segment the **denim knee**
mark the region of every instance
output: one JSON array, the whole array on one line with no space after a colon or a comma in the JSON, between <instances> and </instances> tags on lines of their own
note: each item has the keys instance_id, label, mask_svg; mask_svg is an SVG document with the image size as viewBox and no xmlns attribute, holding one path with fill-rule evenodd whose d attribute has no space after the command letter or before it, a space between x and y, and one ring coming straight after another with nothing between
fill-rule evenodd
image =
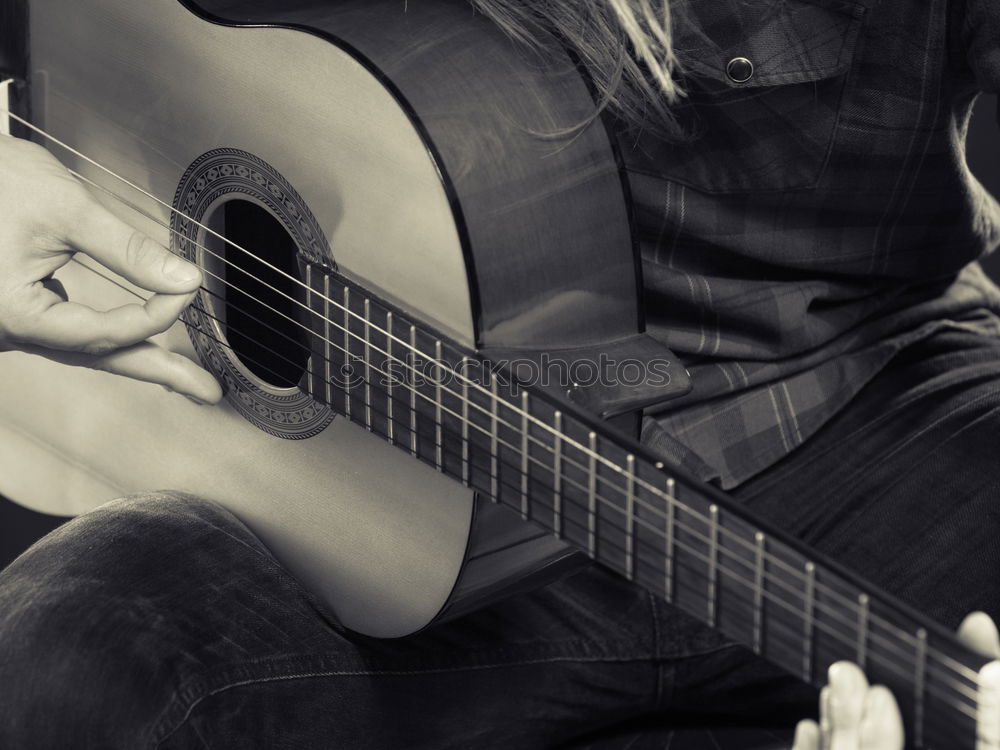
<instances>
[{"instance_id":1,"label":"denim knee","mask_svg":"<svg viewBox=\"0 0 1000 750\"><path fill-rule=\"evenodd\" d=\"M154 493L114 501L73 520L38 542L0 574L0 747L67 748L147 746L148 732L174 695L179 677L178 653L192 634L183 632L185 616L177 601L183 597L185 580L199 574L187 566L182 547L199 543L210 529L217 536L237 535L243 545L260 545L243 525L219 506L177 493Z\"/></svg>"}]
</instances>

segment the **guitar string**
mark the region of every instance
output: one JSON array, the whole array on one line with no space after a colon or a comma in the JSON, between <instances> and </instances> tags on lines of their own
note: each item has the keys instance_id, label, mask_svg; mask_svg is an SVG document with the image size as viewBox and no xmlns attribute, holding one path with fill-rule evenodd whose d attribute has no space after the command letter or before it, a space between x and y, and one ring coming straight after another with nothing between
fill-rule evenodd
<instances>
[{"instance_id":1,"label":"guitar string","mask_svg":"<svg viewBox=\"0 0 1000 750\"><path fill-rule=\"evenodd\" d=\"M735 571L722 566L718 572L754 592L760 592L763 599L779 606L819 631L826 633L846 646L851 647L856 645L856 638L851 637L852 633L844 634L840 631L828 626L825 622L805 613L803 609L763 587L759 587ZM869 654L870 659L888 659L893 655L903 659L911 658L912 654L899 650L896 646L896 642L885 638L876 633L870 633L870 641L875 644L881 642L887 651L895 651L895 654L883 654L873 651ZM712 558L678 539L675 543L675 547L685 552L696 561L710 563ZM971 698L976 698L972 688L955 679L951 679L946 676L945 681L949 683L952 689ZM623 555L627 554L626 549L614 541L604 540L601 546L603 550L609 546ZM814 611L826 610L831 616L840 614L838 610L823 606L822 602L816 601L814 605ZM639 537L639 545L658 552L660 549ZM571 517L564 520L568 523L578 526L583 532L587 528L579 521ZM802 635L792 627L778 621L778 625L797 635ZM504 482L505 486L516 492L519 488L518 483ZM655 591L662 586L662 581L651 580L658 585L645 584ZM457 460L461 454L446 447L446 451ZM704 542L708 539L692 529L690 533ZM700 577L702 571L688 565L688 567L695 576ZM687 587L695 591L700 591L700 587L688 582ZM662 530L655 527L648 527L653 533L662 534ZM793 589L787 589L794 596L801 596L801 592ZM907 671L896 670L900 676L909 676ZM590 510L581 505L577 505L586 515ZM678 563L683 565L683 556L677 554ZM850 627L857 623L844 621L847 626ZM729 550L723 548L719 552L731 554ZM738 561L749 566L747 561L737 558ZM773 630L776 623L770 622L770 630ZM388 416L386 412L379 412L381 416ZM553 489L541 481L546 489ZM579 489L584 490L583 486L575 483ZM512 450L516 450L515 446L507 445ZM744 600L745 604L750 604L750 600ZM227 345L217 339L222 346ZM776 582L784 584L780 579ZM375 403L376 411L379 404ZM641 572L637 579L643 576ZM931 688L930 693L936 692Z\"/></svg>"},{"instance_id":2,"label":"guitar string","mask_svg":"<svg viewBox=\"0 0 1000 750\"><path fill-rule=\"evenodd\" d=\"M361 361L361 358L340 344L324 337L288 315L264 303L257 301L261 306L317 339L323 344L343 353L346 359ZM423 374L404 359L396 356L390 356L389 352L374 344L370 340L345 328L339 322L329 321L334 329L341 331L351 338L375 352L402 365L418 380ZM78 173L70 170L76 176L113 197L162 227L172 234L180 234L165 223L129 201ZM448 374L453 375L470 384L476 386L500 406L505 406L514 412L515 416L526 413L509 403L495 398L478 384L449 366ZM450 390L447 386L443 386L449 395L464 403L467 403L486 417L493 417L490 409L464 397L460 394ZM564 433L556 433L549 427L554 436L558 436L562 443L578 450L586 456L596 455L587 448ZM428 359L432 359L428 354L393 335L388 335L386 331L376 324L367 321L370 327L397 342L404 342L407 349ZM599 474L595 477L599 483L616 492L624 494L625 488L617 483L610 477ZM267 284L262 282L269 289L298 304L313 315L320 315L317 311L312 310L299 301ZM694 510L680 505L679 509L706 523L711 523L709 517ZM545 442L530 434L527 439L536 446L551 453L553 449ZM228 265L233 265L231 262L217 255L208 248L192 240L187 240L190 244L218 258ZM639 499L639 503L646 509L655 514L665 518L665 513L661 508L651 505ZM801 572L776 557L773 562L787 570L790 574L801 576ZM563 456L564 460L583 472L589 472L589 468L569 456ZM515 431L520 431L521 426L499 417L497 424ZM218 281L224 286L228 286L239 289L207 269L202 269L205 274ZM732 539L743 546L749 551L755 551L757 547L733 534ZM436 400L422 393L415 386L401 386L416 390L420 397L436 405ZM660 490L652 485L646 484L645 489L651 491L662 499ZM607 464L621 474L625 473L618 464ZM449 414L463 420L458 414L444 407ZM203 291L218 297L222 296L203 287ZM473 422L467 422L473 427L482 431L484 430ZM320 359L332 365L332 360L324 356ZM288 340L295 341L292 337L285 334L280 334ZM277 330L262 321L258 321L272 330ZM383 375L393 378L388 372L380 371ZM636 476L636 481L641 484L644 480ZM723 529L723 533L732 534L729 529ZM300 343L296 342L300 347L307 348ZM543 422L538 425L548 427ZM309 350L312 355L318 354ZM321 318L325 323L328 319ZM135 295L142 299L141 295ZM364 317L358 319L364 321Z\"/></svg>"},{"instance_id":3,"label":"guitar string","mask_svg":"<svg viewBox=\"0 0 1000 750\"><path fill-rule=\"evenodd\" d=\"M651 525L644 519L637 517L636 521L653 533L659 535L663 535L663 530ZM745 565L750 565L747 561L743 559L735 553L723 547L721 550L722 554ZM776 582L795 596L800 596L801 593L779 578L775 578ZM578 482L569 477L562 477L563 481L575 486L581 492L586 491L586 488ZM529 460L544 471L548 471L548 465L534 457L529 457ZM839 611L832 608L828 611L835 616L842 617L848 625L854 624ZM601 498L602 502L613 510L620 513L624 512L622 508L608 502ZM501 440L503 446L514 452L518 452L518 447L505 441ZM708 541L708 537L704 536L692 528L688 531L703 541ZM461 415L445 407L444 410L457 419L461 419ZM421 398L433 404L435 403L431 397L424 394L420 393ZM221 321L206 310L200 310L205 314L221 323ZM474 423L471 425L485 435L487 432ZM678 523L681 529L685 529L686 526L682 520ZM383 374L387 374L376 365L374 369ZM214 296L221 298L217 293L206 290ZM688 511L682 506L675 506L676 509ZM582 465L576 464L582 471L583 469ZM541 447L548 448L547 445L542 444ZM507 426L513 428L514 426L508 423ZM285 358L291 364L295 364L286 358ZM792 569L797 573L798 569ZM270 327L265 322L265 326ZM739 540L736 536L734 539ZM380 412L380 409L375 409Z\"/></svg>"},{"instance_id":4,"label":"guitar string","mask_svg":"<svg viewBox=\"0 0 1000 750\"><path fill-rule=\"evenodd\" d=\"M512 450L518 450L513 446L507 445ZM457 417L458 418L460 416L452 412L451 412L453 416ZM547 446L543 444L541 444L543 448L547 448ZM425 397L426 400L430 400L429 397ZM656 531L660 533L662 533L657 529ZM509 425L508 423L508 426L513 427L513 425ZM347 353L344 349L345 353L351 354L348 352ZM285 338L291 338L289 337L285 336L287 337ZM269 326L268 326L269 328L271 327ZM538 463L537 460L536 463ZM215 295L218 296L220 295ZM265 323L264 325L266 325ZM422 393L421 395L423 395ZM450 413L450 410L449 411ZM738 538L737 539L738 541Z\"/></svg>"},{"instance_id":5,"label":"guitar string","mask_svg":"<svg viewBox=\"0 0 1000 750\"><path fill-rule=\"evenodd\" d=\"M726 575L752 589L760 591L763 597L773 601L805 621L813 621L804 614L803 610L761 587L751 584L734 570L729 570L723 565L719 572ZM849 627L853 627L856 623L852 621L842 619L842 612L838 609L824 606L822 602L816 601L813 609L820 612L824 610L831 616L838 618ZM709 562L713 559L703 554L696 549L688 546L678 539L674 546L686 551L698 561ZM897 656L908 659L911 655L896 648L896 643L881 637L876 633L871 633L872 642L882 641L888 649L895 649ZM686 529L682 520L677 524L682 530L704 543L711 540L694 529ZM723 555L727 555L748 568L752 568L749 561L742 559L733 552L723 547L718 551ZM779 578L772 581L783 587L794 597L802 596L802 592L789 586ZM657 535L662 535L664 530L649 525L644 519L636 519L651 532ZM835 631L827 631L847 645L851 645L855 641ZM643 546L660 553L660 548L639 537L640 551ZM584 486L568 477L563 478L582 492L586 490ZM570 517L563 520L580 527L581 531L585 529L584 524ZM627 554L626 549L612 540L610 546L623 554ZM382 412L380 408L381 398L375 405L375 410L378 415L388 417L388 412ZM508 482L503 482L504 486L508 487L516 492L519 488L519 484ZM133 291L113 279L108 279L130 293L141 298ZM216 338L210 337L222 346L232 349L229 343ZM579 503L575 503L579 509L589 516L592 512ZM459 453L445 446L446 452L458 459ZM546 489L553 491L552 487L535 477L536 484L540 483ZM504 441L504 445L513 452L517 452L517 447ZM828 630L820 621L814 621L814 625L821 630ZM609 546L608 540L604 539L600 548L605 549ZM189 327L197 329L204 335L209 335L196 326L188 323ZM623 512L620 507L611 505L611 508L617 512ZM218 318L203 310L209 316L220 322ZM537 463L544 469L548 469L548 465ZM638 560L642 560L642 555L637 555ZM267 367L258 362L254 362L260 366ZM568 497L570 503L574 502L572 498ZM693 570L695 574L700 574L698 570ZM513 468L515 464L506 464Z\"/></svg>"},{"instance_id":6,"label":"guitar string","mask_svg":"<svg viewBox=\"0 0 1000 750\"><path fill-rule=\"evenodd\" d=\"M278 274L287 278L357 321L368 324L378 333L385 335L402 346L429 359L434 359L426 353L414 348L407 342L394 336L388 331L366 321L357 313L312 289L290 274L259 258L249 251L193 218L174 208L163 200L40 128L8 110L0 109L0 113L6 112L11 118L94 166L110 176L167 209L171 213L185 219ZM577 449L619 474L625 474L625 469L572 439L567 435L560 435L564 442L572 442ZM508 407L516 416L525 418L544 431L555 434L553 428L515 406L500 400L499 405ZM486 397L492 399L492 394L476 382L457 372L453 373L472 388L478 390ZM292 298L259 279L266 286L317 316L317 312L311 310L302 303ZM113 191L87 179L86 181L98 187L126 204L130 203ZM189 239L183 238L226 263L226 259ZM659 494L659 489L649 483L646 488L655 494ZM637 484L646 481L639 477L634 477ZM347 335L358 337L348 330ZM77 177L83 177L79 173L73 172ZM174 234L180 233L168 228Z\"/></svg>"},{"instance_id":7,"label":"guitar string","mask_svg":"<svg viewBox=\"0 0 1000 750\"><path fill-rule=\"evenodd\" d=\"M334 302L334 307L342 309L354 315L356 319L361 320L365 325L375 329L378 332L384 333L388 337L390 337L403 344L404 347L420 354L427 355L412 347L408 343L401 340L392 335L390 332L386 331L379 326L361 318L354 313ZM169 208L164 202L149 194L145 191L133 185L127 180L116 175L114 173L81 154L77 154L99 167L113 176L143 193L159 203ZM786 568L788 572L804 581L805 579L801 572L786 563L781 559L768 554L768 556L777 564ZM722 533L729 536L733 540L751 550L755 548L740 537L732 533L727 529L723 527ZM222 238L224 242L240 250L249 256L254 258L258 261L270 266L270 264L265 263L252 254L213 231L213 234ZM604 477L599 476L598 481L610 486L617 491L621 492L623 489ZM573 444L574 447L586 454L590 454L590 450L572 440L568 440L564 438L564 442ZM551 452L551 449L544 443L529 435L529 441L537 444L544 450ZM640 499L638 499L640 505L643 505L652 512L656 514L660 514L663 512L659 509L649 505ZM646 489L662 499L666 499L659 490L659 489L647 484ZM286 273L282 272L278 269L274 269L282 273L286 276L307 289L312 293L316 292L293 277ZM856 604L851 600L845 597L841 597L843 604L852 609L856 609ZM370 346L370 342L366 341L356 334L346 331L348 335L360 340L366 345ZM681 506L682 509L697 517L700 516L707 524L708 520L705 516L701 516L696 512L694 512L689 509L685 509ZM318 313L310 309L299 301L293 299L292 301L295 302L314 315L318 315ZM319 335L302 325L297 321L292 320L293 323L305 329L308 334L313 335ZM215 257L221 257L207 248L205 248L192 241L192 243L208 252ZM106 190L106 189L81 175L77 175L99 188ZM611 468L621 473L621 468L613 463L609 463ZM636 476L633 481L640 485L644 484L644 480ZM506 405L517 414L519 410L503 401L499 402ZM474 407L478 408L481 412L486 413L486 409L477 405L473 402L470 402ZM544 429L552 431L547 424L535 422ZM122 198L112 191L108 191L114 197L127 202ZM354 357L349 350L341 350L349 357ZM164 224L153 217L145 214L151 219L162 225ZM185 217L197 224L198 226L204 226L189 217ZM274 290L283 296L288 297L288 295L278 290ZM505 425L516 430L515 426L505 422ZM473 381L467 381L474 387L479 386ZM323 295L317 295L329 302L331 301ZM388 356L388 352L383 352L381 349L376 347L380 353L384 353ZM169 227L165 227L170 231L176 233L176 231ZM420 395L429 401L429 398L420 393ZM578 464L576 466L584 471L583 467ZM571 459L568 459L570 463L577 463ZM265 283L265 285L273 289L273 287ZM458 394L454 394L457 398L461 398ZM229 263L226 259L222 258L224 262ZM184 215L180 212L175 212L182 216ZM206 227L204 228L208 231L212 231ZM138 207L132 207L142 211ZM458 415L452 415L462 419ZM289 317L282 314L282 317ZM339 349L340 347L334 344ZM821 588L824 586L821 583ZM334 325L338 328L337 324ZM397 359L396 361L402 361ZM142 213L147 213L143 211ZM413 368L408 368L412 370Z\"/></svg>"},{"instance_id":8,"label":"guitar string","mask_svg":"<svg viewBox=\"0 0 1000 750\"><path fill-rule=\"evenodd\" d=\"M345 327L341 323L321 317L318 311L313 310L303 303L260 279L255 279L268 289L298 305L311 314L320 318L321 322L329 322L333 328L373 351L403 365L418 380L423 374L404 359L394 355L390 356L389 352L374 344L371 341ZM242 272L247 273L231 262L203 245L182 235L164 222L138 206L103 186L73 170L68 170L75 176L109 195L157 224L171 233L179 236L196 248L201 250ZM265 303L257 301L262 307L284 319L321 343L329 346L345 354L345 358L361 361L361 357L338 343L326 338L301 322ZM398 343L411 352L430 361L435 360L430 355L377 325L336 303L332 303L334 307L352 315L357 320L364 323L378 335L385 335L387 339ZM497 398L481 385L453 368L448 368L448 374L454 376L470 386L476 388L493 403L511 410L515 416L529 416L533 421L537 419L512 404ZM600 457L584 445L574 440L564 433L556 433L549 425L536 421L536 425L558 436L562 442L575 448L587 456ZM493 417L489 408L464 397L458 393L448 390L448 394L469 405L487 417ZM611 478L598 475L596 480L615 490L620 492L624 489L613 482ZM206 268L202 268L203 273L227 286L240 290ZM520 432L521 426L500 418L498 424ZM529 441L539 447L550 450L548 444L529 434ZM306 285L306 290L327 302L332 301ZM624 474L624 469L610 461L607 466ZM583 471L590 470L585 466L569 459L576 467ZM646 505L647 509L655 513L662 513L658 507ZM648 485L648 489L658 494L657 489L652 485ZM324 356L322 360L332 364L332 360ZM289 335L281 334L290 341L295 341ZM708 517L701 515L701 519L708 522ZM747 549L753 549L752 545L747 544ZM794 569L788 568L789 573L794 573ZM237 249L243 249L230 242ZM253 260L260 260L251 254ZM210 292L206 288L202 287L203 291ZM636 476L637 482L642 480ZM775 563L782 564L777 559ZM142 295L135 295L141 299ZM317 354L309 350L312 355ZM252 274L246 274L252 278Z\"/></svg>"},{"instance_id":9,"label":"guitar string","mask_svg":"<svg viewBox=\"0 0 1000 750\"><path fill-rule=\"evenodd\" d=\"M47 138L76 154L87 161L93 164L104 171L140 192L146 195L155 201L165 206L169 209L170 208L167 204L121 177L91 159L80 153L58 140L16 116L12 114L12 117L33 130L37 131ZM649 484L639 477L632 477L633 481L637 484L646 484L649 491L662 498L666 497L659 488ZM624 470L613 462L609 461L598 455L594 455L596 459L601 461L613 471L624 474ZM582 452L586 454L593 454L590 450L567 436L560 436L564 443L575 443L575 447ZM205 229L220 237L223 241L247 254L251 257L256 257L241 248L207 227ZM524 414L527 418L534 422L542 429L550 432L554 432L551 427L543 423L539 422L529 414ZM406 348L411 348L408 343L393 336L390 332L382 330L377 326L372 326L376 329L379 330L386 335L398 341ZM359 316L348 309L341 307L338 303L331 300L326 300L333 303L335 308L340 308L347 314L354 316L357 320L362 320ZM279 269L275 269L277 272L289 277L294 282L308 289L309 288L293 277ZM515 407L502 401L500 403L506 406L516 413L520 411ZM773 560L780 565L786 565L783 560L776 558ZM474 388L481 388L478 384L473 381L468 382ZM850 608L855 604L849 600L845 600L845 604ZM732 538L738 543L743 543L742 539L736 536ZM802 576L793 568L789 568L789 572ZM681 509L694 514L691 510L680 505ZM547 449L546 444L538 443L543 449ZM658 509L648 506L651 511L656 512ZM728 529L723 528L719 530L727 534ZM832 594L839 597L839 592L831 591ZM257 260L265 265L270 265L258 259ZM356 356L347 351L348 356ZM315 290L308 290L315 295ZM179 212L174 212L182 216L184 215ZM311 313L316 314L315 311L310 310ZM455 373L460 377L461 373ZM317 296L323 297L322 294ZM622 488L615 488L619 490ZM192 221L195 220L188 218ZM348 330L346 333L350 333ZM115 194L111 191L114 196Z\"/></svg>"},{"instance_id":10,"label":"guitar string","mask_svg":"<svg viewBox=\"0 0 1000 750\"><path fill-rule=\"evenodd\" d=\"M759 593L764 601L780 607L810 626L817 632L823 632L849 649L856 647L857 640L853 633L844 634L830 623L818 620L793 603L763 587L759 587L735 571L724 567L719 568L719 573L742 585L748 590ZM896 641L885 638L876 633L869 633L869 642L874 645L882 644L887 653L881 653L874 649L868 653L869 663L884 662L885 669L902 678L912 677L911 672L898 667L898 661L911 658L912 654L898 649ZM977 697L974 689L946 673L942 678L944 687L959 693L958 701L931 682L927 687L927 695L935 695L970 717L975 717L974 707L961 701L961 696L967 696L974 701ZM681 539L677 539L674 546L696 561L710 563L712 559L696 548L688 545ZM791 625L778 620L768 622L768 631L772 634L780 628L793 635L788 641L794 644L802 634ZM643 574L641 568L635 580L649 579L645 586L655 591L663 587L662 580L649 574ZM697 578L703 575L699 569L684 561L684 555L677 554L675 558L679 568L684 566ZM684 582L683 577L678 576L679 585L695 592L701 601L700 587L690 581ZM600 547L605 550L610 546L624 556L626 550L614 541L605 540ZM585 533L586 528L581 521L568 517L565 522L576 526ZM933 673L939 672L941 667L947 670L947 665L930 662L929 671ZM513 482L502 482L505 486L516 492L520 485ZM458 461L460 454L446 446L445 450ZM658 548L639 538L640 544L660 552ZM744 604L752 607L751 600L739 597ZM820 601L814 603L814 610L823 609ZM801 592L790 590L792 596L801 596ZM590 512L586 507L578 506L585 514ZM650 531L661 532L658 528L652 527ZM828 609L829 613L836 614L836 610ZM797 650L792 659L799 657ZM692 531L692 535L699 536L698 532ZM381 416L387 416L386 412L381 412ZM855 624L847 621L848 626ZM376 411L379 404L375 403ZM513 451L515 446L509 446ZM583 485L577 485L581 490Z\"/></svg>"},{"instance_id":11,"label":"guitar string","mask_svg":"<svg viewBox=\"0 0 1000 750\"><path fill-rule=\"evenodd\" d=\"M811 627L815 632L824 633L850 650L856 647L857 639L853 631L845 634L831 623L816 619L794 603L763 587L758 586L734 570L721 566L718 572L744 587L738 593L759 592L762 600L772 606L776 605ZM977 695L975 688L950 675L947 664L931 662L927 668L932 677L944 669L940 687L933 679L926 689L928 695L938 697L967 716L974 718ZM881 663L885 670L903 679L912 678L912 672L899 666L902 661L911 658L912 654L899 649L896 641L883 637L877 633L868 633L872 649L867 653L869 666L875 663ZM686 568L694 578L707 578L698 567L685 560L685 555L696 562L710 563L712 558L677 538L673 547L686 554L676 554L675 558L678 568ZM792 636L784 641L791 644L794 653L788 660L793 661L799 657L800 650L794 647L803 634L791 624L777 620L770 620L767 627L771 640L781 641L780 636L775 637L776 631L782 630ZM634 579L654 591L664 588L662 579L640 569ZM685 581L683 575L677 575L678 585L696 593L700 604L702 600L701 587L691 580ZM601 549L606 551L608 546L624 556L627 550L612 539L602 541ZM585 534L586 526L580 521L569 516L563 522L577 526ZM501 477L502 484L516 493L519 489L519 483L504 481ZM659 548L639 537L639 545L658 552ZM825 609L832 614L838 614L837 610L823 607L820 601L813 603L816 611ZM445 446L445 451L457 461L461 453ZM749 607L753 607L752 599L737 595L737 599ZM590 510L579 504L578 508L588 515ZM879 652L874 646L883 645L885 653ZM788 590L794 596L801 596L801 592ZM692 535L708 541L693 530ZM965 703L962 697L968 697L973 703ZM959 694L957 699L951 694L947 689ZM662 533L659 529L652 527L650 531ZM376 402L373 406L377 412L380 404ZM379 412L381 416L388 416L387 412ZM675 595L674 602L683 597ZM848 628L856 623L846 622Z\"/></svg>"},{"instance_id":12,"label":"guitar string","mask_svg":"<svg viewBox=\"0 0 1000 750\"><path fill-rule=\"evenodd\" d=\"M78 176L121 201L171 232L177 233L160 220L111 191L81 175ZM353 358L357 356L337 344L319 336L313 331L305 327L298 321L266 305L268 309L301 328L307 333L318 337L325 343ZM804 581L801 570L788 564L781 558L773 557L768 553L769 560L782 567L790 574ZM722 533L751 552L756 552L756 547L733 533L728 528L722 528ZM694 510L681 505L674 505L676 509L691 515L707 524L710 523L710 518ZM598 482L620 493L624 493L625 489L610 478L598 475ZM654 514L666 519L665 513L660 507L652 506L638 497L638 503ZM360 336L350 333L352 337L389 358L389 353ZM546 443L530 435L528 440L545 451L552 453L552 448ZM563 460L573 465L581 471L587 472L588 468L571 457L572 456L563 456ZM394 361L401 363L415 375L420 375L417 370L401 359L393 357ZM512 430L520 430L519 426L500 418L499 423ZM485 415L489 416L489 411L475 402L469 402ZM418 395L423 399L433 404L437 403L431 397L418 391ZM462 416L444 406L444 411L456 418L462 420ZM529 461L544 469L548 469L544 463L532 457ZM485 430L474 423L470 422L471 426L483 433L488 434ZM206 270L206 273L226 285L223 279ZM207 252L213 252L198 243L191 241L195 246L203 249ZM851 600L845 597L842 602L849 606L854 604ZM458 399L462 398L459 394L452 392L449 388L448 393ZM505 443L511 450L519 450L515 446ZM423 354L420 350L407 346L413 351ZM379 369L380 373L392 378L392 376ZM285 338L292 341L291 337L283 334ZM657 496L665 499L658 491ZM578 443L574 447L581 448ZM582 452L589 453L585 448ZM381 328L375 325L376 330ZM316 311L309 310L312 314ZM339 323L334 325L339 328Z\"/></svg>"},{"instance_id":13,"label":"guitar string","mask_svg":"<svg viewBox=\"0 0 1000 750\"><path fill-rule=\"evenodd\" d=\"M513 450L518 450L513 446L511 446L507 445ZM737 541L741 541L738 537L734 537ZM547 448L547 446L543 444L542 445L543 448ZM427 400L429 400L429 397L423 397ZM688 510L688 512L691 512L687 509L681 508L683 510ZM453 413L454 416L458 417L458 415ZM964 665L960 665L958 666L964 667ZM510 425L508 425L512 427L514 426ZM854 603L852 602L851 602L852 604ZM620 489L619 487L618 489ZM783 562L782 560L781 562ZM779 560L780 562L780 559Z\"/></svg>"}]
</instances>

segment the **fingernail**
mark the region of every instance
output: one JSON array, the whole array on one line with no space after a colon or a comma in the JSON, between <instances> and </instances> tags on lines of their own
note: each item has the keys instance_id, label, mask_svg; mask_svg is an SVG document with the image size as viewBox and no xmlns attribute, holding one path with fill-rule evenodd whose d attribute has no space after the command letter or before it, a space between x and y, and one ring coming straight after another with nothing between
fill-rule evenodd
<instances>
[{"instance_id":1,"label":"fingernail","mask_svg":"<svg viewBox=\"0 0 1000 750\"><path fill-rule=\"evenodd\" d=\"M205 406L209 404L206 402L189 395L187 395L186 398L193 403L199 406Z\"/></svg>"},{"instance_id":2,"label":"fingernail","mask_svg":"<svg viewBox=\"0 0 1000 750\"><path fill-rule=\"evenodd\" d=\"M199 269L194 265L176 256L172 255L164 261L163 268L164 274L173 280L180 282L189 282L197 279L200 273Z\"/></svg>"},{"instance_id":3,"label":"fingernail","mask_svg":"<svg viewBox=\"0 0 1000 750\"><path fill-rule=\"evenodd\" d=\"M864 675L854 664L846 662L838 662L831 665L828 671L829 683L838 694L849 695L864 689L867 685Z\"/></svg>"}]
</instances>

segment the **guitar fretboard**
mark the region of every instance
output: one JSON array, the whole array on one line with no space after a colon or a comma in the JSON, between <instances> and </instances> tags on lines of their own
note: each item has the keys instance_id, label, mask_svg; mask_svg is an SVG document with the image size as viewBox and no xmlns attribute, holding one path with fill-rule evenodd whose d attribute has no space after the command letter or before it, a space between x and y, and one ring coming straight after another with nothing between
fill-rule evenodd
<instances>
[{"instance_id":1,"label":"guitar fretboard","mask_svg":"<svg viewBox=\"0 0 1000 750\"><path fill-rule=\"evenodd\" d=\"M965 648L948 632L778 532L764 528L728 497L667 467L636 442L546 392L518 384L506 373L324 267L312 266L307 274L312 350L306 389L314 398L461 483L505 505L614 570L808 682L822 684L828 664L845 658L859 663L874 681L889 685L901 703L910 741L921 747L974 749L978 670L986 660Z\"/></svg>"}]
</instances>

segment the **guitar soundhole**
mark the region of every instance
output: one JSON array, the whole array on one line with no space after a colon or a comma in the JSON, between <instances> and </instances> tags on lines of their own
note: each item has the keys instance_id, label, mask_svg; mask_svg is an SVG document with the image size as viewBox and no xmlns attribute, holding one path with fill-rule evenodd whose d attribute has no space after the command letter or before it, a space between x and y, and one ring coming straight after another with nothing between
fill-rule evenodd
<instances>
[{"instance_id":1,"label":"guitar soundhole","mask_svg":"<svg viewBox=\"0 0 1000 750\"><path fill-rule=\"evenodd\" d=\"M317 379L304 377L312 368L316 328L305 305L308 297L298 264L331 265L330 247L321 227L294 187L271 165L251 153L233 148L220 148L204 153L189 166L178 183L171 223L173 249L206 269L205 282L194 303L182 313L200 362L221 382L227 402L234 410L263 431L284 439L307 439L322 432L335 416L329 406L313 398L308 386Z\"/></svg>"},{"instance_id":2,"label":"guitar soundhole","mask_svg":"<svg viewBox=\"0 0 1000 750\"><path fill-rule=\"evenodd\" d=\"M208 225L231 242L209 235L206 244L214 254L206 259L213 314L220 322L232 352L242 365L265 384L275 388L293 388L299 384L308 366L309 348L307 321L303 322L305 307L305 287L299 276L296 247L293 239L277 219L258 204L234 198L217 207L208 218Z\"/></svg>"}]
</instances>

